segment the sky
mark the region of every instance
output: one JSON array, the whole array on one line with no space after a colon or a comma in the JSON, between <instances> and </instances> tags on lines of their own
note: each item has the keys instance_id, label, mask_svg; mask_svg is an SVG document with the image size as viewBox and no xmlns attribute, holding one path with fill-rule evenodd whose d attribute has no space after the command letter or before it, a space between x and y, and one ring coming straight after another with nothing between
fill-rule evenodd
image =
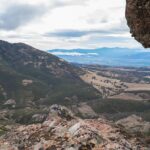
<instances>
[{"instance_id":1,"label":"sky","mask_svg":"<svg viewBox=\"0 0 150 150\"><path fill-rule=\"evenodd\" d=\"M58 49L89 48L112 47L118 47L139 48L142 46L137 42L135 41L133 37L131 37L125 18L125 0L10 0L8 1L4 0L0 0L0 40L6 40L10 42L23 42L31 45L41 50Z\"/></svg>"}]
</instances>

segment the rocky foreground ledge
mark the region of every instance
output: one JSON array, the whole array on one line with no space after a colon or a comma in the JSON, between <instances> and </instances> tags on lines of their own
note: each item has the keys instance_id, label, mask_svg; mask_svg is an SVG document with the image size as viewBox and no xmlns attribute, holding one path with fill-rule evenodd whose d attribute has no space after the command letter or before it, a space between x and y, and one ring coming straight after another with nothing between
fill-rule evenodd
<instances>
[{"instance_id":1,"label":"rocky foreground ledge","mask_svg":"<svg viewBox=\"0 0 150 150\"><path fill-rule=\"evenodd\" d=\"M25 125L17 125L11 128L11 130L4 135L0 137L0 150L148 150L150 145L150 139L143 137L144 133L147 133L150 129L150 124L147 122L143 122L142 119L134 115L122 120L118 121L117 123L113 123L104 119L98 118L100 119L89 119L83 120L79 118L74 116L72 112L65 107L57 105L50 106L50 111L48 116L43 123L39 124Z\"/></svg>"}]
</instances>

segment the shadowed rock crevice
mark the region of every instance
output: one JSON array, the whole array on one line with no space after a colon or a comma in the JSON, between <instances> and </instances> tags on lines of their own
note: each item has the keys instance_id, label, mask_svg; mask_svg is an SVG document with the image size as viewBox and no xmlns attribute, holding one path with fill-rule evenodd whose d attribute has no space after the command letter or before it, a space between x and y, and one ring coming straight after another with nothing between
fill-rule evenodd
<instances>
[{"instance_id":1,"label":"shadowed rock crevice","mask_svg":"<svg viewBox=\"0 0 150 150\"><path fill-rule=\"evenodd\" d=\"M133 37L139 42L146 48L149 48L150 46L150 1L148 0L125 0L127 1L126 10L126 17L129 28L130 26L130 31Z\"/></svg>"}]
</instances>

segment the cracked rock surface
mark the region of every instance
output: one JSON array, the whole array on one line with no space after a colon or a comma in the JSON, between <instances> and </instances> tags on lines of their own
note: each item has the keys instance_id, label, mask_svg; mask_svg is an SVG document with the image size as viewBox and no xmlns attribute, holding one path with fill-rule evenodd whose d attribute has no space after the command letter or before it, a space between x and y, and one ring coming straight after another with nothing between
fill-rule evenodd
<instances>
[{"instance_id":1,"label":"cracked rock surface","mask_svg":"<svg viewBox=\"0 0 150 150\"><path fill-rule=\"evenodd\" d=\"M23 125L18 125L14 126L11 130L4 135L0 137L0 150L132 150L148 150L148 146L141 142L135 134L129 132L123 127L122 123L128 125L128 122L131 123L132 119L136 122L142 126L142 120L134 115L126 120L119 122L119 127L117 124L101 118L97 119L86 119L84 120L77 117L69 110L65 107L58 105L54 105L50 107L50 112L48 116L44 122L39 124Z\"/></svg>"}]
</instances>

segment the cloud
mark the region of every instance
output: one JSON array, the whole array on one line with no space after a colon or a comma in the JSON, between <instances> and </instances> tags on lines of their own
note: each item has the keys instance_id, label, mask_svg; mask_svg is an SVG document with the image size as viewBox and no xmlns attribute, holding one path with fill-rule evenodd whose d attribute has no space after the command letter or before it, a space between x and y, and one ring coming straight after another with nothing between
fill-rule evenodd
<instances>
[{"instance_id":1,"label":"cloud","mask_svg":"<svg viewBox=\"0 0 150 150\"><path fill-rule=\"evenodd\" d=\"M51 52L49 51L51 54L59 56L80 56L89 55L87 56L92 55L92 56L95 55L99 55L96 53L86 53L72 52L60 52L62 51L58 52Z\"/></svg>"},{"instance_id":2,"label":"cloud","mask_svg":"<svg viewBox=\"0 0 150 150\"><path fill-rule=\"evenodd\" d=\"M125 17L125 1L121 0L108 0L104 1L96 0L9 0L9 4L6 0L0 0L0 39L7 40L11 42L24 42L29 44L39 49L44 49L42 50L50 49L63 48L67 49L78 48L85 48L108 47L139 47L139 45L136 41L132 39L130 34L129 29L126 24Z\"/></svg>"},{"instance_id":3,"label":"cloud","mask_svg":"<svg viewBox=\"0 0 150 150\"><path fill-rule=\"evenodd\" d=\"M86 54L75 52L50 52L55 55L61 56L65 55L63 56L81 56Z\"/></svg>"},{"instance_id":4,"label":"cloud","mask_svg":"<svg viewBox=\"0 0 150 150\"><path fill-rule=\"evenodd\" d=\"M13 30L23 25L25 25L36 18L37 17L41 16L45 11L45 7L43 6L39 6L38 4L38 6L26 4L16 4L14 5L15 4L11 5L7 8L6 9L3 13L0 14L0 29L7 30Z\"/></svg>"},{"instance_id":5,"label":"cloud","mask_svg":"<svg viewBox=\"0 0 150 150\"><path fill-rule=\"evenodd\" d=\"M74 37L81 37L90 33L90 31L86 31L72 30L60 30L62 31L51 32L44 34L47 36L62 37L69 37L67 38Z\"/></svg>"},{"instance_id":6,"label":"cloud","mask_svg":"<svg viewBox=\"0 0 150 150\"><path fill-rule=\"evenodd\" d=\"M66 6L70 6L81 5L85 5L87 1L88 0L55 0L54 3L55 4L53 6L57 7Z\"/></svg>"},{"instance_id":7,"label":"cloud","mask_svg":"<svg viewBox=\"0 0 150 150\"><path fill-rule=\"evenodd\" d=\"M93 41L98 43L99 41L99 43L102 42L110 43L111 41L111 43L120 42L126 42L131 39L128 37L124 37L117 35L119 36L113 36L107 35L109 36L105 35L102 35L104 36L97 36L89 37L88 41L89 39L89 41Z\"/></svg>"},{"instance_id":8,"label":"cloud","mask_svg":"<svg viewBox=\"0 0 150 150\"><path fill-rule=\"evenodd\" d=\"M127 28L111 28L113 29L103 30L105 29L101 30L103 29L88 30L58 30L60 31L46 33L45 36L56 37L64 37L69 38L80 37L89 35L94 34L107 35L116 33L115 34L127 33L125 32L127 32Z\"/></svg>"}]
</instances>

